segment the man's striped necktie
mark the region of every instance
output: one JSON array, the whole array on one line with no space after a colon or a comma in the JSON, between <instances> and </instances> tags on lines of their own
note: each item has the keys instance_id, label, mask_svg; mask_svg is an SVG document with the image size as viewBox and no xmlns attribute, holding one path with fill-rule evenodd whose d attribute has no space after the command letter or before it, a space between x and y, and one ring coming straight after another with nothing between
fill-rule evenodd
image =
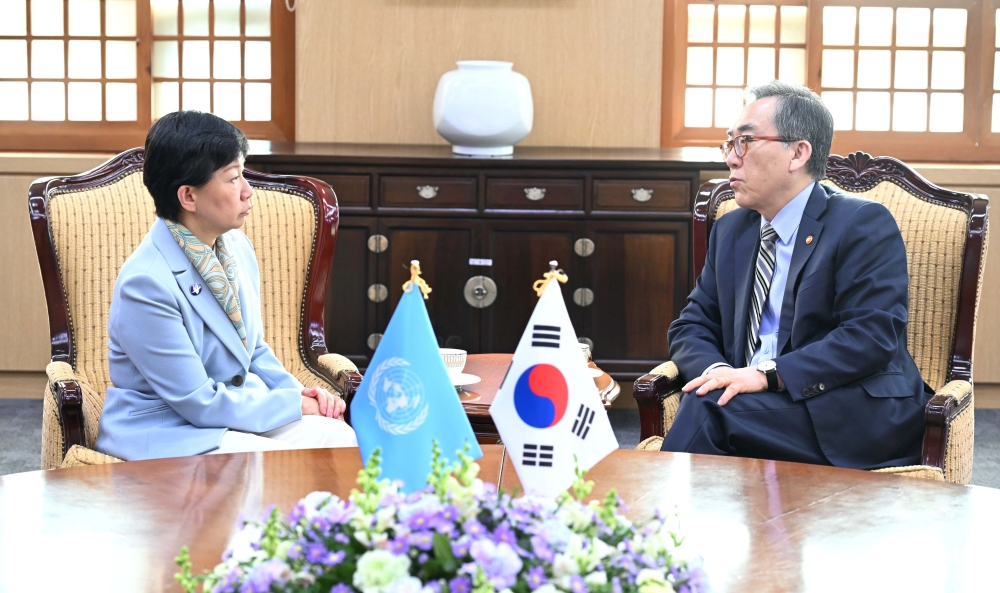
<instances>
[{"instance_id":1,"label":"man's striped necktie","mask_svg":"<svg viewBox=\"0 0 1000 593\"><path fill-rule=\"evenodd\" d=\"M776 256L776 245L777 233L769 223L765 223L761 229L761 240L755 270L754 288L751 300L747 330L747 345L745 359L745 366L749 366L755 352L760 342L759 335L759 330L763 309L766 303L775 268Z\"/></svg>"}]
</instances>

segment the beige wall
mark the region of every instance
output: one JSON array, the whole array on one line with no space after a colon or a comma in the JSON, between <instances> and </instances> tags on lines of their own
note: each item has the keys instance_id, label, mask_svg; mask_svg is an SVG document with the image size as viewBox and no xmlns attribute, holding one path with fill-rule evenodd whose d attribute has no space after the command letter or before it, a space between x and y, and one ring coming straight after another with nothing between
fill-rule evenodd
<instances>
[{"instance_id":1,"label":"beige wall","mask_svg":"<svg viewBox=\"0 0 1000 593\"><path fill-rule=\"evenodd\" d=\"M0 155L0 263L0 311L4 311L4 321L0 325L0 371L41 371L48 362L50 355L47 313L28 212L28 188L36 178L61 174L74 174L90 169L104 161L109 155L53 155L42 157L35 155L9 155Z\"/></svg>"},{"instance_id":2,"label":"beige wall","mask_svg":"<svg viewBox=\"0 0 1000 593\"><path fill-rule=\"evenodd\" d=\"M521 144L552 146L658 146L660 125L663 0L299 0L296 19L297 84L296 139L302 141L429 144L443 142L432 126L433 97L440 75L455 68L456 60L483 59L513 61L515 71L525 74L532 86L535 110L534 130Z\"/></svg>"}]
</instances>

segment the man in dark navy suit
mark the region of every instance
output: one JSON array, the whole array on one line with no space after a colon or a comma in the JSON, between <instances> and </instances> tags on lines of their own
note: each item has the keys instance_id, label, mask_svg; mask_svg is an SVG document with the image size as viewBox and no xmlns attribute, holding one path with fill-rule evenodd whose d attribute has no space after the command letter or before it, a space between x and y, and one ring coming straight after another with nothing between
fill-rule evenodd
<instances>
[{"instance_id":1,"label":"man in dark navy suit","mask_svg":"<svg viewBox=\"0 0 1000 593\"><path fill-rule=\"evenodd\" d=\"M906 347L908 280L905 246L894 218L882 204L841 194L817 182L823 178L833 135L833 117L817 95L806 88L774 81L748 91L748 102L721 148L731 169L730 182L738 208L713 224L705 265L685 308L669 329L670 355L687 382L676 419L664 440L662 450L751 457L861 468L919 464L924 407L930 396Z\"/></svg>"}]
</instances>

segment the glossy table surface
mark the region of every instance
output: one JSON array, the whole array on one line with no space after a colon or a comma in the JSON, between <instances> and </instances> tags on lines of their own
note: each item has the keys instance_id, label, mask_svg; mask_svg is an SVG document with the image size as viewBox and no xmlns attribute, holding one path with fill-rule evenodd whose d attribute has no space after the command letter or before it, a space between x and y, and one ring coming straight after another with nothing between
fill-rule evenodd
<instances>
[{"instance_id":1,"label":"glossy table surface","mask_svg":"<svg viewBox=\"0 0 1000 593\"><path fill-rule=\"evenodd\" d=\"M780 462L667 453L618 450L593 468L587 477L597 482L592 496L600 497L614 486L630 506L630 518L644 521L657 507L680 510L682 530L705 558L705 566L715 591L991 591L1000 589L1000 580L994 567L1000 523L1000 490L961 486L866 472ZM176 591L173 559L182 545L189 544L197 571L215 565L240 515L257 516L272 502L284 511L311 490L327 490L346 496L362 464L357 448L201 456L23 473L0 477L0 591ZM509 489L519 484L501 445L486 445L480 475Z\"/></svg>"}]
</instances>

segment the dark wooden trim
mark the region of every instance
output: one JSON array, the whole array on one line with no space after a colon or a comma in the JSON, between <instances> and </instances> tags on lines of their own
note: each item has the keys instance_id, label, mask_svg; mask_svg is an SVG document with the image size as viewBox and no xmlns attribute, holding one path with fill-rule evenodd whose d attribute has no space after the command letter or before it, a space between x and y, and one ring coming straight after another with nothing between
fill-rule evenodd
<instances>
[{"instance_id":1,"label":"dark wooden trim","mask_svg":"<svg viewBox=\"0 0 1000 593\"><path fill-rule=\"evenodd\" d=\"M972 359L976 314L984 261L989 202L986 196L952 191L935 185L893 157L873 157L861 151L845 156L831 155L828 161L827 178L849 191L867 191L883 181L889 181L929 202L947 206L963 212L968 216L968 227L960 281L955 327L947 376L947 381L960 380L972 382ZM712 225L719 203L734 196L728 182L708 183L701 185L694 207L692 223L692 238L693 270L696 280L704 265ZM926 426L923 449L924 464L942 467L951 419L969 404L966 397L962 402L936 395L928 404L925 413Z\"/></svg>"},{"instance_id":2,"label":"dark wooden trim","mask_svg":"<svg viewBox=\"0 0 1000 593\"><path fill-rule=\"evenodd\" d=\"M636 379L633 388L633 395L639 408L640 422L640 441L644 440L653 436L663 436L665 432L663 424L663 411L662 402L669 395L680 389L680 379L671 381L667 376L656 374L648 374Z\"/></svg>"},{"instance_id":3,"label":"dark wooden trim","mask_svg":"<svg viewBox=\"0 0 1000 593\"><path fill-rule=\"evenodd\" d=\"M925 410L925 430L922 448L922 464L944 468L951 422L972 403L972 392L959 400L952 396L936 395L927 403Z\"/></svg>"},{"instance_id":4,"label":"dark wooden trim","mask_svg":"<svg viewBox=\"0 0 1000 593\"><path fill-rule=\"evenodd\" d=\"M83 394L78 382L69 380L67 381L56 381L50 386L55 398L59 414L60 425L62 430L63 442L62 453L64 457L73 444L86 447L86 442L84 426L84 419L82 410Z\"/></svg>"}]
</instances>

